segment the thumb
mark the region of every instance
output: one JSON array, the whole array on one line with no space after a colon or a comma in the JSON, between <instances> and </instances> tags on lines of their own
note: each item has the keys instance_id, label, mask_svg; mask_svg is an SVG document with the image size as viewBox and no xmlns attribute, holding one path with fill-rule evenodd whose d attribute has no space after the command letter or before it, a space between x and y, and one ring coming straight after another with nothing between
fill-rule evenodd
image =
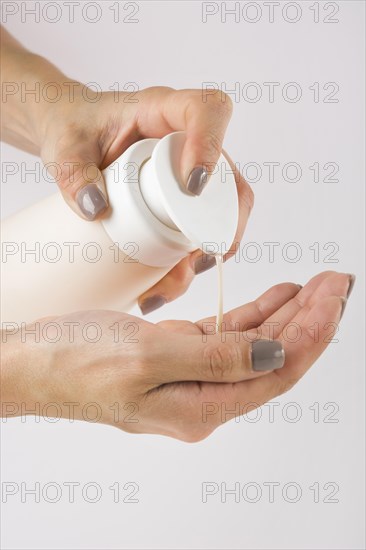
<instances>
[{"instance_id":1,"label":"thumb","mask_svg":"<svg viewBox=\"0 0 366 550\"><path fill-rule=\"evenodd\" d=\"M260 339L256 340L254 334L247 338L244 333L238 342L237 337L238 333L226 332L224 339L221 334L216 333L217 328L215 323L211 323L210 334L198 335L175 333L170 333L168 339L163 332L161 337L148 342L150 363L154 368L150 369L151 383L164 384L182 382L191 382L234 383L256 378L282 368L285 362L285 356L282 342L278 340Z\"/></svg>"},{"instance_id":2,"label":"thumb","mask_svg":"<svg viewBox=\"0 0 366 550\"><path fill-rule=\"evenodd\" d=\"M100 154L96 146L86 143L87 144L77 145L63 152L57 165L58 173L57 182L61 192L65 200L75 213L87 220L92 221L99 217L104 213L108 206L108 201L105 183L103 176L98 166L100 159Z\"/></svg>"}]
</instances>

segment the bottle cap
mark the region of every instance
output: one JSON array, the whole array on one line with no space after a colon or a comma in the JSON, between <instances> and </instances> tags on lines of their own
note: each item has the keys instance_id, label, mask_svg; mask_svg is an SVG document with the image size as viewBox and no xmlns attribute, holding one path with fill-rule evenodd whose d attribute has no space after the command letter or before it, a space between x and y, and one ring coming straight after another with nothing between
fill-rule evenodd
<instances>
[{"instance_id":1,"label":"bottle cap","mask_svg":"<svg viewBox=\"0 0 366 550\"><path fill-rule=\"evenodd\" d=\"M238 200L236 184L232 170L226 158L222 154L214 171L200 196L191 195L180 176L180 161L185 141L185 132L177 132L166 136L162 140L146 139L134 144L114 163L104 171L111 208L108 216L101 220L107 232L125 254L129 255L133 248L134 253L131 261L136 260L146 265L161 267L173 266L193 250L200 249L209 254L225 254L233 243L238 223Z\"/></svg>"}]
</instances>

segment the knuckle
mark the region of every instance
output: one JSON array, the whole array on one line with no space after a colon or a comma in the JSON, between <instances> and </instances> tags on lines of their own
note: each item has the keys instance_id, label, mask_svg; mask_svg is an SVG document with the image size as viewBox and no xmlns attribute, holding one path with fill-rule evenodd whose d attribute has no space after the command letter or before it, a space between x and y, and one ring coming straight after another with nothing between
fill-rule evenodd
<instances>
[{"instance_id":1,"label":"knuckle","mask_svg":"<svg viewBox=\"0 0 366 550\"><path fill-rule=\"evenodd\" d=\"M305 326L301 326L297 325L297 329L299 330L300 336L303 340L303 344L305 349L311 347L314 343L315 334L313 328L313 327L315 327L308 324L303 325ZM310 307L306 307L306 311L310 310ZM299 298L298 303L300 300Z\"/></svg>"},{"instance_id":2,"label":"knuckle","mask_svg":"<svg viewBox=\"0 0 366 550\"><path fill-rule=\"evenodd\" d=\"M221 104L220 102L222 113L229 117L230 117L233 111L233 102L230 96L226 94L227 93L221 91L220 94L221 98L220 96Z\"/></svg>"},{"instance_id":3,"label":"knuckle","mask_svg":"<svg viewBox=\"0 0 366 550\"><path fill-rule=\"evenodd\" d=\"M224 321L225 325L225 331L232 332L234 332L238 330L239 325L237 320L233 318L232 311L231 313L230 311L225 313Z\"/></svg>"},{"instance_id":4,"label":"knuckle","mask_svg":"<svg viewBox=\"0 0 366 550\"><path fill-rule=\"evenodd\" d=\"M276 395L279 396L284 394L293 388L296 383L298 382L298 378L292 378L288 379L288 378L283 379L279 376L277 384Z\"/></svg>"},{"instance_id":5,"label":"knuckle","mask_svg":"<svg viewBox=\"0 0 366 550\"><path fill-rule=\"evenodd\" d=\"M61 190L67 192L71 192L78 187L78 185L83 179L83 172L81 166L77 166L77 162L68 161L67 164L63 163L60 164L60 175L58 181L58 185Z\"/></svg>"},{"instance_id":6,"label":"knuckle","mask_svg":"<svg viewBox=\"0 0 366 550\"><path fill-rule=\"evenodd\" d=\"M169 281L169 285L167 284L167 287L170 291L170 288L174 288L174 297L178 297L185 293L191 283L193 276L193 274L188 261L183 260L178 263L166 277L167 282Z\"/></svg>"},{"instance_id":7,"label":"knuckle","mask_svg":"<svg viewBox=\"0 0 366 550\"><path fill-rule=\"evenodd\" d=\"M229 117L231 116L233 109L233 104L232 100L229 95L221 90L217 90L216 92L210 93L207 97L207 103L208 107L214 110L218 114L222 116Z\"/></svg>"},{"instance_id":8,"label":"knuckle","mask_svg":"<svg viewBox=\"0 0 366 550\"><path fill-rule=\"evenodd\" d=\"M206 151L207 151L208 155L213 158L218 159L222 151L222 143L220 139L216 133L210 131L200 138L200 147ZM214 167L208 166L206 168L212 168Z\"/></svg>"},{"instance_id":9,"label":"knuckle","mask_svg":"<svg viewBox=\"0 0 366 550\"><path fill-rule=\"evenodd\" d=\"M67 160L59 163L59 176L57 182L61 190L68 192L73 196L79 188L81 183L93 183L99 181L99 170L94 162L83 163L78 158L67 157Z\"/></svg>"},{"instance_id":10,"label":"knuckle","mask_svg":"<svg viewBox=\"0 0 366 550\"><path fill-rule=\"evenodd\" d=\"M297 308L301 309L307 306L304 303L301 295L297 294L292 298L293 302L296 306ZM306 312L307 314L308 310L308 308Z\"/></svg>"},{"instance_id":11,"label":"knuckle","mask_svg":"<svg viewBox=\"0 0 366 550\"><path fill-rule=\"evenodd\" d=\"M240 347L235 344L220 343L220 344L210 347L205 348L204 355L204 363L207 371L208 377L217 380L223 380L231 375L240 369L242 362L242 353Z\"/></svg>"},{"instance_id":12,"label":"knuckle","mask_svg":"<svg viewBox=\"0 0 366 550\"><path fill-rule=\"evenodd\" d=\"M259 326L263 324L265 321L267 316L262 304L259 300L256 300L252 303L254 311L254 316L256 320L256 324ZM257 321L258 318L258 323Z\"/></svg>"},{"instance_id":13,"label":"knuckle","mask_svg":"<svg viewBox=\"0 0 366 550\"><path fill-rule=\"evenodd\" d=\"M171 93L175 91L174 88L166 86L152 86L145 88L140 92L140 96L144 97L145 96L148 98L152 98L160 100L163 96L167 96L171 94Z\"/></svg>"}]
</instances>

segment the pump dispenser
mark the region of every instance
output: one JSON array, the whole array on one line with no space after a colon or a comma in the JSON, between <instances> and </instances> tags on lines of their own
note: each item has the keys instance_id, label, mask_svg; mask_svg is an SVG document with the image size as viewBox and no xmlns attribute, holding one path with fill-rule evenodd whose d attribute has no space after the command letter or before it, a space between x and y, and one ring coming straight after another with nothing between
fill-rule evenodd
<instances>
[{"instance_id":1,"label":"pump dispenser","mask_svg":"<svg viewBox=\"0 0 366 550\"><path fill-rule=\"evenodd\" d=\"M238 222L238 200L235 180L229 162L221 155L216 169L200 196L195 196L187 191L180 177L180 161L185 139L184 132L177 132L160 139L145 139L134 144L125 151L118 160L104 171L110 206L102 220L91 222L79 218L64 201L59 192L5 220L2 224L2 322L28 322L43 316L56 315L83 309L115 309L127 312L135 303L138 296L156 283L182 259L197 248L209 254L225 254L233 242Z\"/></svg>"}]
</instances>

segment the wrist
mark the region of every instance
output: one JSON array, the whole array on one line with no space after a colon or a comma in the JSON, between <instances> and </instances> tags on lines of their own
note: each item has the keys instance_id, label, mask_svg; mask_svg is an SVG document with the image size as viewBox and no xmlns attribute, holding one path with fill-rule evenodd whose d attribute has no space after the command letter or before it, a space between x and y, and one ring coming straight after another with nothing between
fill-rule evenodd
<instances>
[{"instance_id":1,"label":"wrist","mask_svg":"<svg viewBox=\"0 0 366 550\"><path fill-rule=\"evenodd\" d=\"M33 54L27 54L28 58L27 65L27 70L24 78L23 87L32 91L29 94L25 92L22 99L25 109L26 122L25 122L27 137L32 143L39 155L47 137L47 133L50 123L57 124L57 113L68 109L62 108L75 100L76 93L74 92L75 88L81 87L80 83L69 78L45 59L40 56Z\"/></svg>"},{"instance_id":2,"label":"wrist","mask_svg":"<svg viewBox=\"0 0 366 550\"><path fill-rule=\"evenodd\" d=\"M1 330L1 373L0 388L1 416L6 417L19 416L35 409L37 404L41 401L42 397L37 389L39 385L37 381L39 377L37 373L42 369L36 348L21 337L21 328L15 332L12 330Z\"/></svg>"},{"instance_id":3,"label":"wrist","mask_svg":"<svg viewBox=\"0 0 366 550\"><path fill-rule=\"evenodd\" d=\"M51 111L55 111L54 106L61 101L64 95L64 83L73 81L68 78L51 63L41 56L27 50L2 27L0 36L1 46L1 87L2 113L1 122L2 140L33 154L39 155L44 141L47 123Z\"/></svg>"},{"instance_id":4,"label":"wrist","mask_svg":"<svg viewBox=\"0 0 366 550\"><path fill-rule=\"evenodd\" d=\"M44 58L36 54L23 50L9 55L6 61L8 65L15 67L15 71L7 71L9 78L5 87L4 100L6 107L3 111L3 118L2 125L5 140L34 154L40 155L44 143L47 135L47 129L50 123L57 124L57 117L62 123L62 118L56 114L67 111L67 106L77 100L78 89L83 90L83 85L69 78Z\"/></svg>"}]
</instances>

